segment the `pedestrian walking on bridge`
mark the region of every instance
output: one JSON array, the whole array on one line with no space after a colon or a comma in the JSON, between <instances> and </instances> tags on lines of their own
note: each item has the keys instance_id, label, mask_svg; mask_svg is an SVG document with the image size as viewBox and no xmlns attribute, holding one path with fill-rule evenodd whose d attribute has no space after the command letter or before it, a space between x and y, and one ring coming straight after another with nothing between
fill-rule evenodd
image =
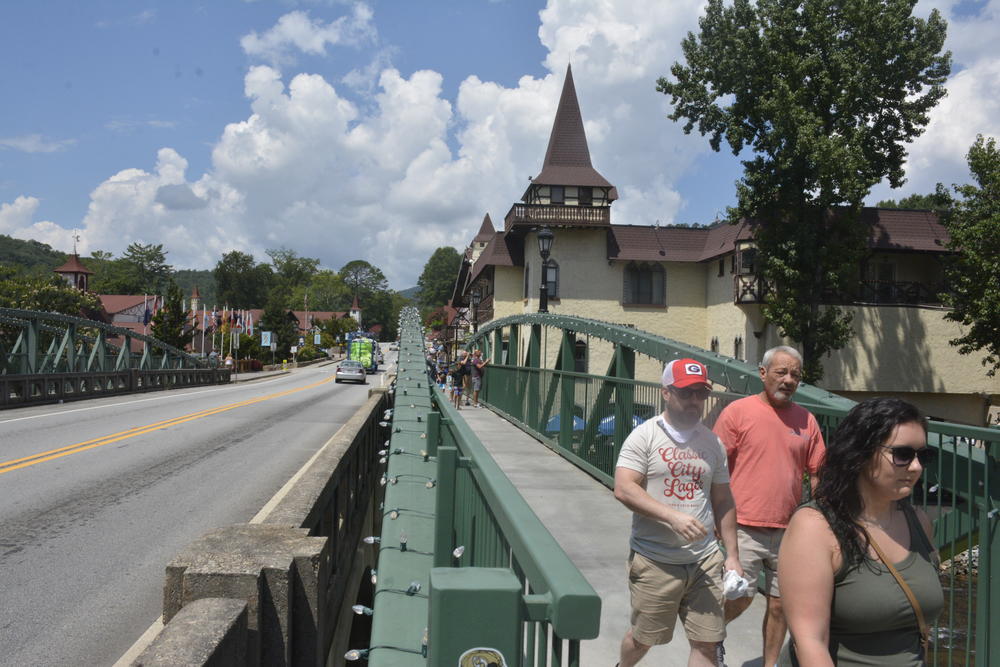
<instances>
[{"instance_id":1,"label":"pedestrian walking on bridge","mask_svg":"<svg viewBox=\"0 0 1000 667\"><path fill-rule=\"evenodd\" d=\"M631 597L631 626L621 643L619 667L634 666L654 645L670 643L677 619L681 619L690 647L689 666L715 666L717 644L725 637L723 609L723 567L742 576L736 532L736 520L725 450L718 438L700 421L711 387L705 367L693 359L681 359L668 363L661 378L665 412L635 428L622 445L615 473L615 497L633 512L627 580ZM720 537L726 549L725 558L717 545Z\"/></svg>"}]
</instances>

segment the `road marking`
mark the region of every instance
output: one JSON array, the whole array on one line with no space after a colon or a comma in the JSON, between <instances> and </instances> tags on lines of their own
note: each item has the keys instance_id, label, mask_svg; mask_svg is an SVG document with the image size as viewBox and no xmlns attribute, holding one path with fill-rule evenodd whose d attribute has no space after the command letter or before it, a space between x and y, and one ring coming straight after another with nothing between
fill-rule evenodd
<instances>
[{"instance_id":1,"label":"road marking","mask_svg":"<svg viewBox=\"0 0 1000 667\"><path fill-rule=\"evenodd\" d=\"M241 401L165 420L77 443L63 447L0 463L0 475L19 469L60 458L131 438L150 432L167 428L205 417L295 393L331 382L333 378L326 379L301 387Z\"/></svg>"},{"instance_id":2,"label":"road marking","mask_svg":"<svg viewBox=\"0 0 1000 667\"><path fill-rule=\"evenodd\" d=\"M78 412L133 405L146 402L172 398L189 397L203 393L214 392L225 388L233 389L242 387L235 383L230 386L223 385L210 389L179 393L172 392L168 395L162 395L149 398L110 404L91 406L80 408L14 418L0 421L0 425L25 420L64 415ZM261 386L285 376L279 376L274 378L254 383L255 386Z\"/></svg>"}]
</instances>

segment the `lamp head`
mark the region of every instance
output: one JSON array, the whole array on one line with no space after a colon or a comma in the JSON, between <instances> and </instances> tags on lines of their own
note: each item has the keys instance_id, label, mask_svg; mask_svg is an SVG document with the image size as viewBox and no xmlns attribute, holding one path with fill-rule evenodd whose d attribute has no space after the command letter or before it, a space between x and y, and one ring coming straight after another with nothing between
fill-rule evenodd
<instances>
[{"instance_id":1,"label":"lamp head","mask_svg":"<svg viewBox=\"0 0 1000 667\"><path fill-rule=\"evenodd\" d=\"M554 233L550 230L548 226L542 226L537 233L539 252L543 260L547 260L550 254L554 239Z\"/></svg>"}]
</instances>

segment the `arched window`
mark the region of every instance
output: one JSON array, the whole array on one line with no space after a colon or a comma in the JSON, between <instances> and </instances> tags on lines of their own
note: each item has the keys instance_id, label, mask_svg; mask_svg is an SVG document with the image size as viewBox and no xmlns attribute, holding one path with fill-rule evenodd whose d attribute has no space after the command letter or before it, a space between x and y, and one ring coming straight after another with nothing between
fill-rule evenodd
<instances>
[{"instance_id":1,"label":"arched window","mask_svg":"<svg viewBox=\"0 0 1000 667\"><path fill-rule=\"evenodd\" d=\"M623 291L623 303L627 305L631 304L640 305L665 305L665 272L663 266L657 263L641 263L631 262L625 267Z\"/></svg>"},{"instance_id":2,"label":"arched window","mask_svg":"<svg viewBox=\"0 0 1000 667\"><path fill-rule=\"evenodd\" d=\"M530 265L525 262L524 273L523 298L527 299L530 295Z\"/></svg>"},{"instance_id":3,"label":"arched window","mask_svg":"<svg viewBox=\"0 0 1000 667\"><path fill-rule=\"evenodd\" d=\"M558 278L559 274L559 267L557 262L550 258L545 270L546 274L546 281L548 298L552 299L559 298L559 282Z\"/></svg>"}]
</instances>

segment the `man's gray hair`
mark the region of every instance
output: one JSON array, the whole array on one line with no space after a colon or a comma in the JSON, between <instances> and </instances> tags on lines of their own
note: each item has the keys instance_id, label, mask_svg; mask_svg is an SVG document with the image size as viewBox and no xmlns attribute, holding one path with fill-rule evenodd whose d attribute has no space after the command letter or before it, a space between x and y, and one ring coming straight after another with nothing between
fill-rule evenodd
<instances>
[{"instance_id":1,"label":"man's gray hair","mask_svg":"<svg viewBox=\"0 0 1000 667\"><path fill-rule=\"evenodd\" d=\"M773 357L777 353L782 352L792 357L798 361L800 366L803 365L803 357L799 351L792 347L784 345L780 345L771 348L766 351L763 356L759 368L766 369L769 367Z\"/></svg>"}]
</instances>

